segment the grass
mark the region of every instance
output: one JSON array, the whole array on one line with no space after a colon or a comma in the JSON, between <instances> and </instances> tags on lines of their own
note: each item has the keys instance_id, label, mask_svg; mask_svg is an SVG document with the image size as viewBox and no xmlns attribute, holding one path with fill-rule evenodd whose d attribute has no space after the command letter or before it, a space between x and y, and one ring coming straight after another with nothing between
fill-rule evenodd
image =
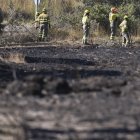
<instances>
[{"instance_id":1,"label":"grass","mask_svg":"<svg viewBox=\"0 0 140 140\"><path fill-rule=\"evenodd\" d=\"M137 37L132 36L132 40L134 40L134 42L139 43L140 43L140 36L135 36Z\"/></svg>"},{"instance_id":2,"label":"grass","mask_svg":"<svg viewBox=\"0 0 140 140\"><path fill-rule=\"evenodd\" d=\"M43 7L45 7L52 11L54 15L58 15L62 14L62 13L67 11L67 12L72 10L72 9L77 7L79 6L83 6L83 4L81 0L44 0L40 1L42 2L39 7L40 11ZM9 8L10 4L11 3L13 7L17 10L24 11L31 14L34 12L35 6L33 0L0 0L0 6L4 12L7 12Z\"/></svg>"},{"instance_id":3,"label":"grass","mask_svg":"<svg viewBox=\"0 0 140 140\"><path fill-rule=\"evenodd\" d=\"M18 11L21 10L19 11L24 11L24 12L29 14L33 14L34 10L34 4L32 0L0 0L0 6L3 12L5 13L9 12L9 9L10 7L13 8Z\"/></svg>"},{"instance_id":4,"label":"grass","mask_svg":"<svg viewBox=\"0 0 140 140\"><path fill-rule=\"evenodd\" d=\"M25 63L25 58L23 54L18 53L16 54L10 53L8 56L0 57L0 60L6 62L6 63L11 62L17 63L18 64Z\"/></svg>"},{"instance_id":5,"label":"grass","mask_svg":"<svg viewBox=\"0 0 140 140\"><path fill-rule=\"evenodd\" d=\"M83 0L42 0L42 2L40 5L40 10L45 6L48 10L52 20L52 24L54 24L54 28L53 26L51 30L49 36L50 40L73 40L71 41L81 40L83 32L82 29L81 20L80 22L81 17L80 13L83 14L85 7L82 1ZM11 1L13 5L13 6L17 11L17 12L21 11L22 13L26 12L25 13L33 14L34 12L34 6L33 0L0 0L0 7L1 7L3 11L7 12L9 8L9 1ZM105 33L103 29L99 30L100 29L98 23L92 23L93 28L92 26L90 37L90 40L93 40L93 42L102 42L105 40L107 40L107 42L109 38L107 33ZM20 42L20 41L24 42L29 41L33 41L35 40L30 33L27 33L22 35L20 36L22 37L18 37L17 41ZM133 42L140 42L140 37L138 36L136 37L134 36L131 38L135 41ZM64 25L64 26L59 28L59 25L60 21L58 20L62 20L62 25L64 22ZM13 34L13 37L9 37L13 40L15 40L17 35L15 37ZM117 40L119 40L120 42L121 38L119 36ZM78 13L76 15L75 12L77 9L78 11ZM63 17L64 15L64 18L61 19L59 18ZM79 6L81 11L79 12ZM74 22L75 19L79 19L75 21ZM37 34L35 33L33 32L33 34ZM68 18L65 19L65 17L66 17ZM75 18L72 17L75 16ZM66 23L67 21L67 24L65 24Z\"/></svg>"}]
</instances>

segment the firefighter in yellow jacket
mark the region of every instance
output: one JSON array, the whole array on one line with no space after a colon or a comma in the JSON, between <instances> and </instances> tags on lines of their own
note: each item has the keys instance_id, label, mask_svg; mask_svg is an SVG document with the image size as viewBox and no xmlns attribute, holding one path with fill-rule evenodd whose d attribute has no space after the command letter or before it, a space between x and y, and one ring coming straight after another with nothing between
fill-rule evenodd
<instances>
[{"instance_id":1,"label":"firefighter in yellow jacket","mask_svg":"<svg viewBox=\"0 0 140 140\"><path fill-rule=\"evenodd\" d=\"M111 11L109 14L110 30L111 30L110 40L114 40L115 35L116 31L116 28L117 24L116 26L117 22L117 16L118 18L117 11L117 10L114 6L113 8L112 6Z\"/></svg>"},{"instance_id":2,"label":"firefighter in yellow jacket","mask_svg":"<svg viewBox=\"0 0 140 140\"><path fill-rule=\"evenodd\" d=\"M47 37L49 28L50 28L50 19L47 13L47 11L44 7L42 11L42 12L38 17L36 20L38 23L39 21L39 41L45 41Z\"/></svg>"},{"instance_id":3,"label":"firefighter in yellow jacket","mask_svg":"<svg viewBox=\"0 0 140 140\"><path fill-rule=\"evenodd\" d=\"M83 28L83 36L82 43L86 45L88 44L87 41L88 35L89 37L90 23L90 11L89 10L85 10L84 13L82 20Z\"/></svg>"},{"instance_id":4,"label":"firefighter in yellow jacket","mask_svg":"<svg viewBox=\"0 0 140 140\"><path fill-rule=\"evenodd\" d=\"M122 22L119 26L121 28L122 42L122 46L127 47L129 45L130 41L129 32L129 28L128 17L129 16L125 15Z\"/></svg>"}]
</instances>

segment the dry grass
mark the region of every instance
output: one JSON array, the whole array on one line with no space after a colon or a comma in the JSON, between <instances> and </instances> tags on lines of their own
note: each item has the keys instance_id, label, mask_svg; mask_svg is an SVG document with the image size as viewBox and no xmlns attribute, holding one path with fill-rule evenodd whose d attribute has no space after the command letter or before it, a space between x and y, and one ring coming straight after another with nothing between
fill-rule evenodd
<instances>
[{"instance_id":1,"label":"dry grass","mask_svg":"<svg viewBox=\"0 0 140 140\"><path fill-rule=\"evenodd\" d=\"M11 2L16 10L25 11L28 13L33 13L34 5L33 1L31 0L0 0L0 6L4 12L7 12L8 8L9 10L10 2Z\"/></svg>"},{"instance_id":2,"label":"dry grass","mask_svg":"<svg viewBox=\"0 0 140 140\"><path fill-rule=\"evenodd\" d=\"M42 1L44 1L42 5L40 6L45 7L47 7L48 10L51 11L54 16L60 16L66 12L68 12L73 11L71 10L81 6L84 6L82 0L48 0L48 2L46 1L45 3L45 0Z\"/></svg>"},{"instance_id":3,"label":"dry grass","mask_svg":"<svg viewBox=\"0 0 140 140\"><path fill-rule=\"evenodd\" d=\"M82 38L83 32L82 33L82 28L80 29L67 28L69 29L61 28L57 29L59 28L52 28L50 31L48 38L49 36L49 40L54 41L55 40L56 41L60 40L58 41L62 40L61 41L65 40L76 41Z\"/></svg>"},{"instance_id":4,"label":"dry grass","mask_svg":"<svg viewBox=\"0 0 140 140\"><path fill-rule=\"evenodd\" d=\"M81 6L83 6L82 0L42 0L40 6L43 7L47 7L50 11L51 9L54 15L59 15L63 13L63 11L68 11L74 8ZM1 7L3 11L7 12L7 10L10 4L10 2L12 2L14 7L16 8L14 9L18 9L22 11L26 11L28 13L32 13L34 12L34 8L35 6L33 0L0 0L0 7Z\"/></svg>"},{"instance_id":5,"label":"dry grass","mask_svg":"<svg viewBox=\"0 0 140 140\"><path fill-rule=\"evenodd\" d=\"M68 13L78 8L79 7L84 7L83 0L42 0L42 5L41 3L40 8L45 7L43 6L47 7L52 16L52 18L57 19L54 17L65 16L65 13ZM65 39L74 40L72 41L80 40L82 37L82 27L80 27L81 29L68 28L66 29L65 27L61 29L54 27L51 29L50 36L51 40L61 40ZM14 7L18 10L25 11L28 13L33 13L34 11L34 5L33 0L0 0L0 8L1 6L2 10L7 11L9 5L9 1L11 1L14 5ZM98 37L100 41L104 40L108 40L106 33L104 33L102 29L100 31L99 26L100 25L93 25L94 23L91 25L95 26L91 29L92 33L90 36L90 40L98 40ZM34 41L30 35L24 34L26 35L22 35L15 41L19 42ZM132 39L136 42L140 42L140 37L132 37ZM13 34L12 40L16 40ZM55 23L58 24L58 21L57 20L53 22L57 22ZM80 20L78 24L80 25ZM28 37L28 41L27 39ZM7 41L9 41L10 39ZM8 40L8 37L7 38Z\"/></svg>"},{"instance_id":6,"label":"dry grass","mask_svg":"<svg viewBox=\"0 0 140 140\"><path fill-rule=\"evenodd\" d=\"M82 34L83 34L81 29L80 31L78 30L70 29L69 31L68 29L69 35L67 39L69 39L73 41L74 41L78 40L82 38Z\"/></svg>"},{"instance_id":7,"label":"dry grass","mask_svg":"<svg viewBox=\"0 0 140 140\"><path fill-rule=\"evenodd\" d=\"M0 56L0 60L6 62L6 63L11 62L18 63L16 64L20 64L23 63L21 64L25 63L25 59L24 55L19 53L15 54L12 53L7 56L1 57Z\"/></svg>"},{"instance_id":8,"label":"dry grass","mask_svg":"<svg viewBox=\"0 0 140 140\"><path fill-rule=\"evenodd\" d=\"M19 54L10 54L9 58L7 60L11 62L18 63L25 63L25 59L23 54L17 53Z\"/></svg>"},{"instance_id":9,"label":"dry grass","mask_svg":"<svg viewBox=\"0 0 140 140\"><path fill-rule=\"evenodd\" d=\"M135 36L137 37L132 36L132 41L137 42L135 43L140 43L140 36Z\"/></svg>"}]
</instances>

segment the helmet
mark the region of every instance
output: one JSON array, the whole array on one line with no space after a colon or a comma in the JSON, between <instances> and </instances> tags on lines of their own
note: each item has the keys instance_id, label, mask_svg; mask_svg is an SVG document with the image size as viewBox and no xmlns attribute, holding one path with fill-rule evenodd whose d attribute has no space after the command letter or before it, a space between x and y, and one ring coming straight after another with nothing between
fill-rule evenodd
<instances>
[{"instance_id":1,"label":"helmet","mask_svg":"<svg viewBox=\"0 0 140 140\"><path fill-rule=\"evenodd\" d=\"M128 16L126 15L125 14L124 19L128 19Z\"/></svg>"},{"instance_id":2,"label":"helmet","mask_svg":"<svg viewBox=\"0 0 140 140\"><path fill-rule=\"evenodd\" d=\"M46 8L44 8L43 7L42 12L47 12Z\"/></svg>"},{"instance_id":3,"label":"helmet","mask_svg":"<svg viewBox=\"0 0 140 140\"><path fill-rule=\"evenodd\" d=\"M86 9L84 12L86 14L90 13L90 11Z\"/></svg>"},{"instance_id":4,"label":"helmet","mask_svg":"<svg viewBox=\"0 0 140 140\"><path fill-rule=\"evenodd\" d=\"M117 8L116 7L112 7L111 10L111 12L117 12Z\"/></svg>"}]
</instances>

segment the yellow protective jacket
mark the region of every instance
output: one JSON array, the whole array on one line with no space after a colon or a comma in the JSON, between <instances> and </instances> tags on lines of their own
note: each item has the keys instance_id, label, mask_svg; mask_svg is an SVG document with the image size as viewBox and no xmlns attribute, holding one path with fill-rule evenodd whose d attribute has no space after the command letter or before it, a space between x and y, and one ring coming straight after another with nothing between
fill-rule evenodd
<instances>
[{"instance_id":1,"label":"yellow protective jacket","mask_svg":"<svg viewBox=\"0 0 140 140\"><path fill-rule=\"evenodd\" d=\"M119 16L115 13L110 12L109 15L109 21L112 22L114 22L117 18Z\"/></svg>"},{"instance_id":2,"label":"yellow protective jacket","mask_svg":"<svg viewBox=\"0 0 140 140\"><path fill-rule=\"evenodd\" d=\"M123 32L127 32L128 30L128 21L124 19L120 25L119 26L121 29L122 34Z\"/></svg>"},{"instance_id":3,"label":"yellow protective jacket","mask_svg":"<svg viewBox=\"0 0 140 140\"><path fill-rule=\"evenodd\" d=\"M82 19L82 24L85 25L90 26L90 20L89 16L85 15L84 15Z\"/></svg>"},{"instance_id":4,"label":"yellow protective jacket","mask_svg":"<svg viewBox=\"0 0 140 140\"><path fill-rule=\"evenodd\" d=\"M50 19L48 15L49 14L43 13L41 14L40 14L36 20L37 21L41 24L46 24L46 23L50 25Z\"/></svg>"}]
</instances>

